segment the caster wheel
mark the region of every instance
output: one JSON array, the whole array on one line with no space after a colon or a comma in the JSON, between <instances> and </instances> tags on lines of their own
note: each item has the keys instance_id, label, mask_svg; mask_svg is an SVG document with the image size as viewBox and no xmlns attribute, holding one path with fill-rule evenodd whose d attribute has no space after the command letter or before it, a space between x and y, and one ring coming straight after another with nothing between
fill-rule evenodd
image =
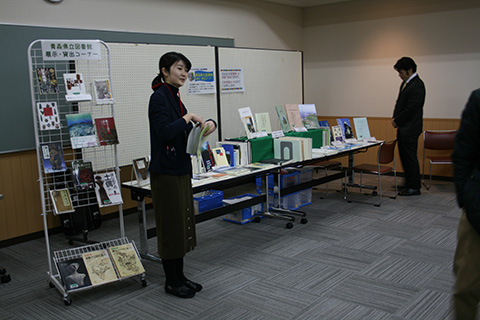
<instances>
[{"instance_id":1,"label":"caster wheel","mask_svg":"<svg viewBox=\"0 0 480 320\"><path fill-rule=\"evenodd\" d=\"M377 191L372 191L372 195L375 196L378 194Z\"/></svg>"},{"instance_id":2,"label":"caster wheel","mask_svg":"<svg viewBox=\"0 0 480 320\"><path fill-rule=\"evenodd\" d=\"M73 245L73 243L74 243L72 239L69 239L68 243L69 245Z\"/></svg>"},{"instance_id":3,"label":"caster wheel","mask_svg":"<svg viewBox=\"0 0 480 320\"><path fill-rule=\"evenodd\" d=\"M147 287L147 281L146 280L142 280L141 283L142 287Z\"/></svg>"},{"instance_id":4,"label":"caster wheel","mask_svg":"<svg viewBox=\"0 0 480 320\"><path fill-rule=\"evenodd\" d=\"M286 228L288 229L292 229L293 227L293 223L289 222L286 224Z\"/></svg>"},{"instance_id":5,"label":"caster wheel","mask_svg":"<svg viewBox=\"0 0 480 320\"><path fill-rule=\"evenodd\" d=\"M11 281L11 276L9 274L5 274L1 276L0 279L0 283L7 283Z\"/></svg>"},{"instance_id":6,"label":"caster wheel","mask_svg":"<svg viewBox=\"0 0 480 320\"><path fill-rule=\"evenodd\" d=\"M71 305L72 301L70 297L66 297L65 299L64 297L64 302L65 306L67 306Z\"/></svg>"},{"instance_id":7,"label":"caster wheel","mask_svg":"<svg viewBox=\"0 0 480 320\"><path fill-rule=\"evenodd\" d=\"M252 220L256 223L260 223L261 222L261 218L260 217L256 217Z\"/></svg>"},{"instance_id":8,"label":"caster wheel","mask_svg":"<svg viewBox=\"0 0 480 320\"><path fill-rule=\"evenodd\" d=\"M306 218L302 218L301 220L301 224L305 224L308 223L308 219Z\"/></svg>"}]
</instances>

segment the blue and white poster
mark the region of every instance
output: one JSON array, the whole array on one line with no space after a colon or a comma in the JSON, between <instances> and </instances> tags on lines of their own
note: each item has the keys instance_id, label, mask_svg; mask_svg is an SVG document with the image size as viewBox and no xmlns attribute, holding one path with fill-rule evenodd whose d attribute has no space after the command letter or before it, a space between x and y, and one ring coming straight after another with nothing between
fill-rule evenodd
<instances>
[{"instance_id":1,"label":"blue and white poster","mask_svg":"<svg viewBox=\"0 0 480 320\"><path fill-rule=\"evenodd\" d=\"M190 70L188 74L188 94L212 94L216 92L214 77L214 73L213 69L203 68L196 68Z\"/></svg>"}]
</instances>

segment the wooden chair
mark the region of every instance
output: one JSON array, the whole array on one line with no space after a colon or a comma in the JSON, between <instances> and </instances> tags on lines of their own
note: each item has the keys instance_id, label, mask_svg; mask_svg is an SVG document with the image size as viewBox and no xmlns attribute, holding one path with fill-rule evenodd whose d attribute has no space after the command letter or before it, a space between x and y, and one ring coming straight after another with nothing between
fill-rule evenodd
<instances>
[{"instance_id":1,"label":"wooden chair","mask_svg":"<svg viewBox=\"0 0 480 320\"><path fill-rule=\"evenodd\" d=\"M426 150L453 150L454 142L457 130L426 130L423 134L424 139L423 158L423 162L422 181L428 191L431 187L432 179L432 165L439 165L452 164L451 151L443 155L426 155ZM428 187L426 184L424 179L425 171L425 160L428 159L430 166L430 181Z\"/></svg>"},{"instance_id":2,"label":"wooden chair","mask_svg":"<svg viewBox=\"0 0 480 320\"><path fill-rule=\"evenodd\" d=\"M389 198L395 199L398 193L397 184L395 161L394 154L397 140L387 142L383 142L379 147L377 154L377 164L363 164L357 165L349 169L352 173L359 172L360 174L360 183L358 186L362 192L363 183L362 179L363 173L367 173L374 174L378 175L378 193L380 200L378 204L375 204L375 206L381 206L382 202L382 198L383 194L381 180L381 175L387 174L393 171L394 175L395 187L395 195ZM392 163L394 164L391 167L386 165ZM345 191L345 199L347 200L347 194ZM347 189L346 184L345 186L345 190Z\"/></svg>"}]
</instances>

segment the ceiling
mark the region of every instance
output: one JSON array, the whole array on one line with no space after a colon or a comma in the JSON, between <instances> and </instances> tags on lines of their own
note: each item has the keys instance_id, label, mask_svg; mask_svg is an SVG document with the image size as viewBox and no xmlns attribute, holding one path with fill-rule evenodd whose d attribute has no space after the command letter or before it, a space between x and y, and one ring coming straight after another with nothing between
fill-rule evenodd
<instances>
[{"instance_id":1,"label":"ceiling","mask_svg":"<svg viewBox=\"0 0 480 320\"><path fill-rule=\"evenodd\" d=\"M351 0L260 0L260 1L276 3L295 7L305 8L323 5L342 2L353 1Z\"/></svg>"}]
</instances>

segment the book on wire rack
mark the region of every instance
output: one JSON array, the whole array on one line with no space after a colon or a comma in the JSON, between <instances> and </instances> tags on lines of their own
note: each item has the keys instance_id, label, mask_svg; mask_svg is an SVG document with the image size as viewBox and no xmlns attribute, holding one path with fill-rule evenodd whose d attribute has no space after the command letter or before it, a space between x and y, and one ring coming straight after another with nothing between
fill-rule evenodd
<instances>
[{"instance_id":1,"label":"book on wire rack","mask_svg":"<svg viewBox=\"0 0 480 320\"><path fill-rule=\"evenodd\" d=\"M114 265L120 278L132 276L144 273L145 270L142 264L132 243L128 243L126 244L109 247L108 250L112 259Z\"/></svg>"},{"instance_id":2,"label":"book on wire rack","mask_svg":"<svg viewBox=\"0 0 480 320\"><path fill-rule=\"evenodd\" d=\"M118 279L114 267L106 249L103 249L94 251L91 252L83 253L82 256L84 262L89 276L91 281L92 285L98 285L114 281Z\"/></svg>"}]
</instances>

